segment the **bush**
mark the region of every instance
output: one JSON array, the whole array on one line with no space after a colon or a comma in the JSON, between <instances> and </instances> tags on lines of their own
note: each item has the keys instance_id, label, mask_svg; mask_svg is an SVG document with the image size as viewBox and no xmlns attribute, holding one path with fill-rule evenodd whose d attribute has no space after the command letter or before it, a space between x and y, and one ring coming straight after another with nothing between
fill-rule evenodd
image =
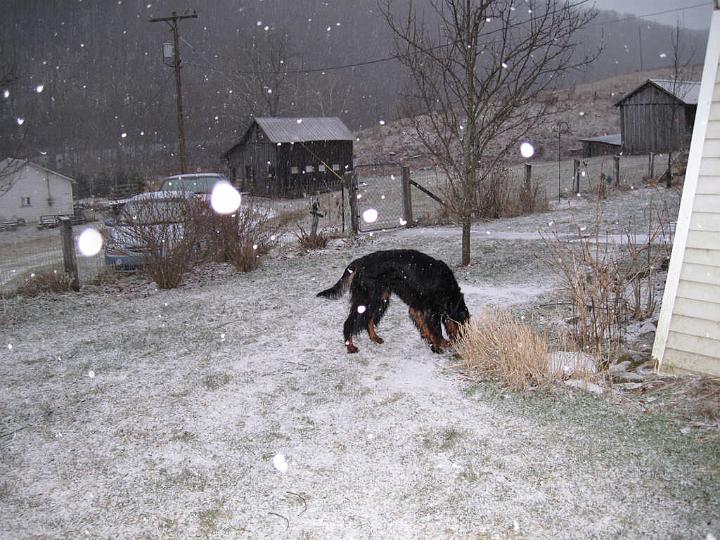
<instances>
[{"instance_id":1,"label":"bush","mask_svg":"<svg viewBox=\"0 0 720 540\"><path fill-rule=\"evenodd\" d=\"M27 297L35 297L43 294L52 293L67 292L73 290L71 277L62 271L54 270L32 274L26 278L16 291L19 295Z\"/></svg>"},{"instance_id":2,"label":"bush","mask_svg":"<svg viewBox=\"0 0 720 540\"><path fill-rule=\"evenodd\" d=\"M195 209L192 222L192 226L197 258L204 261L219 262L228 262L234 265L237 270L243 272L254 270L259 264L260 257L268 252L276 241L280 228L267 209L253 204L243 204L235 213L228 215L219 215L205 204L198 204Z\"/></svg>"},{"instance_id":3,"label":"bush","mask_svg":"<svg viewBox=\"0 0 720 540\"><path fill-rule=\"evenodd\" d=\"M550 370L548 359L549 344L547 336L537 331L529 325L518 320L506 311L490 310L462 327L460 335L454 346L468 369L479 374L498 378L513 389L522 390L547 384L557 377Z\"/></svg>"},{"instance_id":4,"label":"bush","mask_svg":"<svg viewBox=\"0 0 720 540\"><path fill-rule=\"evenodd\" d=\"M295 233L299 243L300 247L307 250L324 249L327 245L330 239L327 235L322 232L316 233L315 235L307 233L302 226L298 225L299 229L299 233Z\"/></svg>"}]
</instances>

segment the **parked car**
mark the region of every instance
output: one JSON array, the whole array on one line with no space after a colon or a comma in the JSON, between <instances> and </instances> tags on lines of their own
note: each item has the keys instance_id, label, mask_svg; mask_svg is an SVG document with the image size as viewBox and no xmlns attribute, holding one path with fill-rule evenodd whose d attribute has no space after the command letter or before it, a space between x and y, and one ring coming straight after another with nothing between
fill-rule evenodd
<instances>
[{"instance_id":1,"label":"parked car","mask_svg":"<svg viewBox=\"0 0 720 540\"><path fill-rule=\"evenodd\" d=\"M191 192L195 194L207 195L211 194L214 187L218 182L222 181L229 182L226 176L216 173L191 173L189 174L181 174L170 176L165 178L160 188L161 191L184 191Z\"/></svg>"},{"instance_id":2,"label":"parked car","mask_svg":"<svg viewBox=\"0 0 720 540\"><path fill-rule=\"evenodd\" d=\"M190 207L195 195L191 192L179 191L160 191L143 193L126 199L118 215L113 219L105 221L106 229L105 260L106 264L121 269L136 269L143 266L153 249L164 249L182 240L187 221L190 216Z\"/></svg>"}]
</instances>

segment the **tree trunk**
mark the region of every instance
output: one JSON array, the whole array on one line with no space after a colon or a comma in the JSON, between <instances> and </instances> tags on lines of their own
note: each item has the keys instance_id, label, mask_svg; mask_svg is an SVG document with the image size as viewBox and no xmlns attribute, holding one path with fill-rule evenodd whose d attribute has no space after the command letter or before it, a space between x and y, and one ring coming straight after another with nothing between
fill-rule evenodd
<instances>
[{"instance_id":1,"label":"tree trunk","mask_svg":"<svg viewBox=\"0 0 720 540\"><path fill-rule=\"evenodd\" d=\"M672 151L668 151L668 164L667 171L666 184L666 188L671 188L672 184Z\"/></svg>"},{"instance_id":2,"label":"tree trunk","mask_svg":"<svg viewBox=\"0 0 720 540\"><path fill-rule=\"evenodd\" d=\"M470 234L471 222L469 218L464 218L462 225L462 266L468 266L470 263Z\"/></svg>"}]
</instances>

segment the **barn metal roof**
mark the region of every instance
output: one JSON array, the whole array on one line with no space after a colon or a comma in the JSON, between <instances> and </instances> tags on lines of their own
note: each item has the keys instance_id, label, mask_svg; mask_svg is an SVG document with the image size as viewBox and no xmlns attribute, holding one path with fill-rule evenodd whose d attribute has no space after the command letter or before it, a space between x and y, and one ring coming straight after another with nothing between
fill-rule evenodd
<instances>
[{"instance_id":1,"label":"barn metal roof","mask_svg":"<svg viewBox=\"0 0 720 540\"><path fill-rule=\"evenodd\" d=\"M625 100L649 84L653 85L673 96L686 105L697 105L698 101L700 86L700 81L677 80L667 79L649 79L625 95L615 102L616 106L621 104Z\"/></svg>"},{"instance_id":2,"label":"barn metal roof","mask_svg":"<svg viewBox=\"0 0 720 540\"><path fill-rule=\"evenodd\" d=\"M582 142L595 142L621 146L622 143L621 138L621 134L612 134L587 138L580 138L579 140Z\"/></svg>"},{"instance_id":3,"label":"barn metal roof","mask_svg":"<svg viewBox=\"0 0 720 540\"><path fill-rule=\"evenodd\" d=\"M310 117L302 118L294 117L288 118L266 117L259 117L254 119L271 141L275 143L286 143L302 141L349 141L353 140L352 134L340 119L336 117Z\"/></svg>"}]
</instances>

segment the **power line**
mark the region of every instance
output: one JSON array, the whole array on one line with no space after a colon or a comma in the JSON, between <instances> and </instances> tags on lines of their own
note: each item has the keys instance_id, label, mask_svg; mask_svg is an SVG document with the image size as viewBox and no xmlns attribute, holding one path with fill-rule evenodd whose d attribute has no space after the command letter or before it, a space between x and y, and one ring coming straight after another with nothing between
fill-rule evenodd
<instances>
[{"instance_id":1,"label":"power line","mask_svg":"<svg viewBox=\"0 0 720 540\"><path fill-rule=\"evenodd\" d=\"M268 71L246 70L227 72L216 67L199 53L202 59L206 61L207 66L203 66L186 62L197 67L206 67L227 76L230 74L235 75L272 75L282 73L288 75L296 75L318 73L362 67L397 60L400 56L396 54L369 60L346 64L318 68L314 68L279 71ZM670 9L638 15L630 16L588 25L584 28L591 28L610 25L625 21L648 18L665 14L679 12L702 7L707 7L708 3L704 3L683 7ZM537 20L543 19L546 15L541 15L509 26L519 26ZM482 34L482 36L486 36L502 31L502 27ZM428 48L428 52L449 46L446 44ZM570 7L576 7L588 1L584 0ZM182 40L195 51L194 47L184 39Z\"/></svg>"}]
</instances>

